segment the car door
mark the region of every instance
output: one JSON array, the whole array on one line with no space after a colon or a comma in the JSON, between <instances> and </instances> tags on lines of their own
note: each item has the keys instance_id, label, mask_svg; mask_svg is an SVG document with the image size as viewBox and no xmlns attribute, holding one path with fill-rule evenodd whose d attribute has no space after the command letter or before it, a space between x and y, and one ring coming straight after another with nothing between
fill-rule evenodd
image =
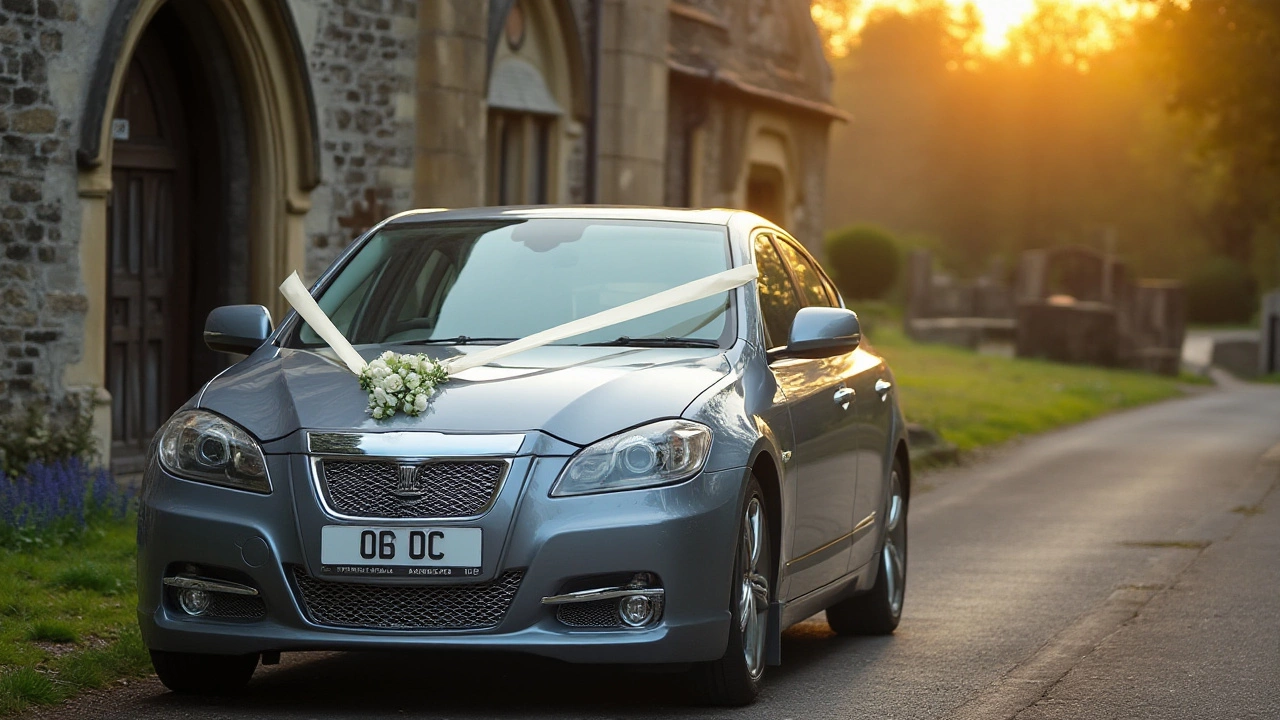
<instances>
[{"instance_id":1,"label":"car door","mask_svg":"<svg viewBox=\"0 0 1280 720\"><path fill-rule=\"evenodd\" d=\"M869 349L860 347L855 351L851 384L858 395L855 418L858 425L857 459L859 482L855 502L855 516L859 530L855 535L850 569L856 569L872 560L878 548L879 528L884 519L883 505L888 487L888 474L890 466L890 444L893 402L892 377L884 360Z\"/></svg>"},{"instance_id":2,"label":"car door","mask_svg":"<svg viewBox=\"0 0 1280 720\"><path fill-rule=\"evenodd\" d=\"M790 463L796 489L795 523L792 546L794 553L787 566L789 600L834 581L847 573L856 493L856 441L852 391L843 380L850 357L846 354L823 358L781 358L769 364L784 394L792 420L795 448ZM771 349L785 347L792 322L803 303L803 292L797 288L795 276L777 253L772 235L762 232L755 237L756 262L760 274L758 285L767 341Z\"/></svg>"},{"instance_id":3,"label":"car door","mask_svg":"<svg viewBox=\"0 0 1280 720\"><path fill-rule=\"evenodd\" d=\"M852 352L841 356L839 367L831 370L839 373L844 383L855 392L848 420L854 425L852 451L841 458L855 465L857 478L854 503L850 515L852 548L847 569L851 571L862 566L875 551L878 534L875 530L881 513L879 507L884 497L886 468L883 458L887 446L889 424L892 416L887 384L887 368L882 359L862 345ZM781 255L792 271L804 306L842 306L833 284L813 259L793 239L780 234L775 238Z\"/></svg>"}]
</instances>

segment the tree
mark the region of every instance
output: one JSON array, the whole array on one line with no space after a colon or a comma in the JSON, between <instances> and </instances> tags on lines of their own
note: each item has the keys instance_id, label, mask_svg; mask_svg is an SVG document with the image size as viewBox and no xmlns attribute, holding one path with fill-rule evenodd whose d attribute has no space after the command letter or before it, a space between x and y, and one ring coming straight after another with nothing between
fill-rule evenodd
<instances>
[{"instance_id":1,"label":"tree","mask_svg":"<svg viewBox=\"0 0 1280 720\"><path fill-rule=\"evenodd\" d=\"M1216 175L1217 193L1209 215L1209 234L1217 252L1249 265L1258 233L1280 215L1280 106L1275 89L1280 87L1280 2L1269 0L1192 0L1182 3L1165 0L1151 33L1174 89L1172 107L1197 120Z\"/></svg>"}]
</instances>

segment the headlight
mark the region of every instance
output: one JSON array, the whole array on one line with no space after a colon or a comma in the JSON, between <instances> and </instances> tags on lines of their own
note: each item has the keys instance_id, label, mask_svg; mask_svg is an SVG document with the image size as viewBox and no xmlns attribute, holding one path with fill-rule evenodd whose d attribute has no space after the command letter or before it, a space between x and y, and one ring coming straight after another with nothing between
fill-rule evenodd
<instances>
[{"instance_id":1,"label":"headlight","mask_svg":"<svg viewBox=\"0 0 1280 720\"><path fill-rule=\"evenodd\" d=\"M246 431L225 419L208 412L195 410L177 413L165 426L159 443L159 455L162 465L174 474L187 479L267 494L272 490L267 474L264 457L257 443Z\"/></svg>"},{"instance_id":2,"label":"headlight","mask_svg":"<svg viewBox=\"0 0 1280 720\"><path fill-rule=\"evenodd\" d=\"M551 496L558 497L651 487L680 482L697 474L706 462L711 445L711 432L705 425L685 420L664 420L623 432L590 445L572 458L551 490Z\"/></svg>"}]
</instances>

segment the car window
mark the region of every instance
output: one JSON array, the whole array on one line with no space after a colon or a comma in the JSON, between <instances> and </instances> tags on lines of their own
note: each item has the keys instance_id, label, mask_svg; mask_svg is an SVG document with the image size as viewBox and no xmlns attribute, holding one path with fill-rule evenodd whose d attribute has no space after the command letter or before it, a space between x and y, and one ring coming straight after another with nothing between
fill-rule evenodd
<instances>
[{"instance_id":1,"label":"car window","mask_svg":"<svg viewBox=\"0 0 1280 720\"><path fill-rule=\"evenodd\" d=\"M806 256L784 238L777 238L777 245L782 257L786 262L794 274L802 301L805 306L820 306L831 307L836 306L835 298L829 296L821 273Z\"/></svg>"},{"instance_id":2,"label":"car window","mask_svg":"<svg viewBox=\"0 0 1280 720\"><path fill-rule=\"evenodd\" d=\"M519 338L729 269L730 261L727 229L722 226L675 222L533 218L387 227L368 239L316 300L353 344L408 343L466 336L478 338ZM690 339L729 342L734 332L728 312L732 293L727 292L570 338L568 344L607 342L623 336L635 339ZM303 323L297 341L305 345L320 343L313 330Z\"/></svg>"},{"instance_id":3,"label":"car window","mask_svg":"<svg viewBox=\"0 0 1280 720\"><path fill-rule=\"evenodd\" d=\"M769 235L761 232L755 239L755 258L759 275L757 285L766 333L766 340L769 348L785 346L788 341L792 322L800 307L788 272L775 251Z\"/></svg>"}]
</instances>

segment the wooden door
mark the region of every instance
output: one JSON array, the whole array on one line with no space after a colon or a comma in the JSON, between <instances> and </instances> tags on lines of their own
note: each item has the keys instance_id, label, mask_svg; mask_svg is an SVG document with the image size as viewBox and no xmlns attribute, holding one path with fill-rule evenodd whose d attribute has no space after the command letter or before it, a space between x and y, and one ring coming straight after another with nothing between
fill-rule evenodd
<instances>
[{"instance_id":1,"label":"wooden door","mask_svg":"<svg viewBox=\"0 0 1280 720\"><path fill-rule=\"evenodd\" d=\"M190 275L182 227L189 203L184 128L180 94L162 43L149 33L143 37L128 70L121 98L114 114L113 182L109 211L107 387L112 396L112 466L118 473L141 471L144 452L157 429L185 398L180 394L189 386L188 289Z\"/></svg>"}]
</instances>

